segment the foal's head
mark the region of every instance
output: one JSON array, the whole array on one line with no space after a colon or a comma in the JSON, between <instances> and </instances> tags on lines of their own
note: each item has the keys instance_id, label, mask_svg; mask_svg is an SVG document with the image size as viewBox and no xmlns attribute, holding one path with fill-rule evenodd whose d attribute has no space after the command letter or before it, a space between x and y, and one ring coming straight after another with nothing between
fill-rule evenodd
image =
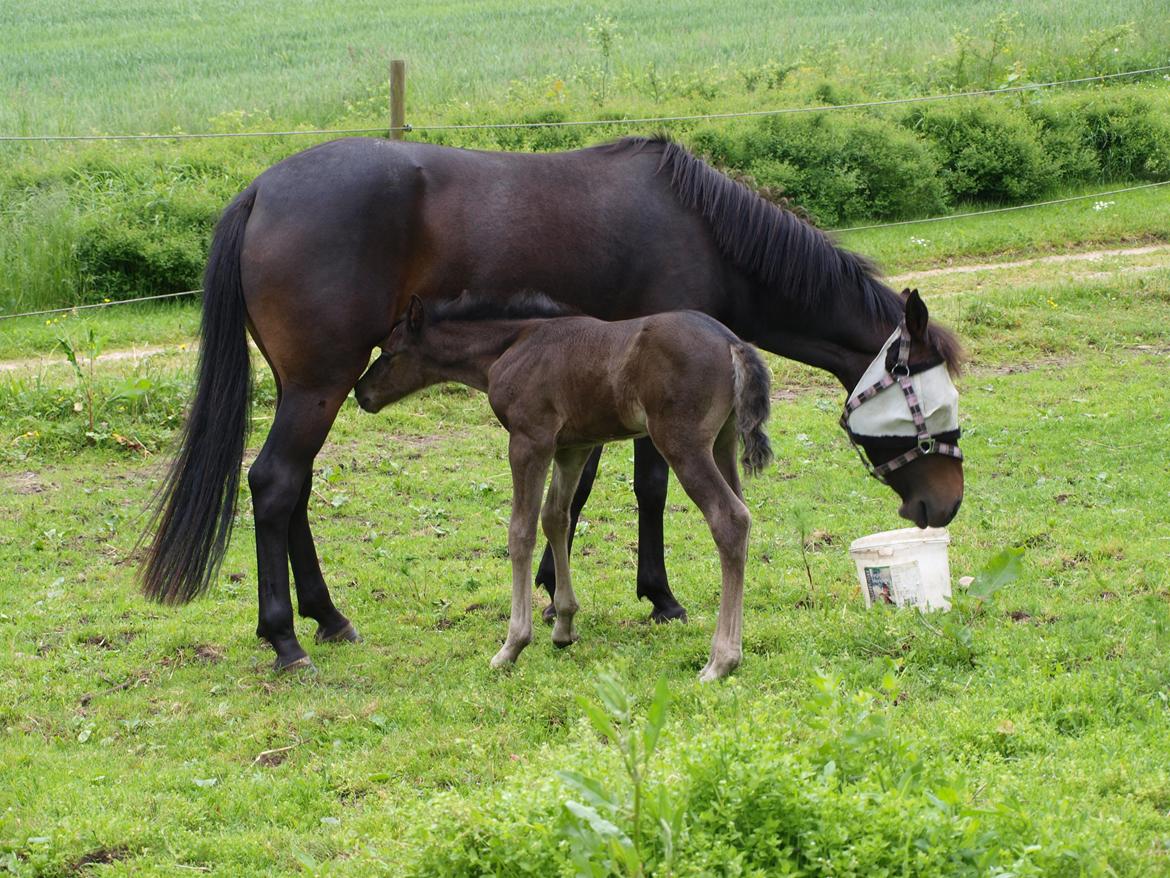
<instances>
[{"instance_id":1,"label":"foal's head","mask_svg":"<svg viewBox=\"0 0 1170 878\"><path fill-rule=\"evenodd\" d=\"M440 382L444 379L427 368L424 352L424 329L427 319L422 301L414 295L403 319L398 322L382 345L383 352L362 376L355 387L355 396L362 409L376 413L384 407L424 388Z\"/></svg>"}]
</instances>

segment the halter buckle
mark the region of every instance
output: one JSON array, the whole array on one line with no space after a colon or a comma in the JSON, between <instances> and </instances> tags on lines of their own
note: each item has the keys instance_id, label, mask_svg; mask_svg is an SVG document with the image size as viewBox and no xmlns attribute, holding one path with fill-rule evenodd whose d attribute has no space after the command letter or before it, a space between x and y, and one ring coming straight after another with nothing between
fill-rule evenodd
<instances>
[{"instance_id":1,"label":"halter buckle","mask_svg":"<svg viewBox=\"0 0 1170 878\"><path fill-rule=\"evenodd\" d=\"M918 439L917 448L922 455L928 455L936 452L938 443L937 439L933 437L927 437Z\"/></svg>"}]
</instances>

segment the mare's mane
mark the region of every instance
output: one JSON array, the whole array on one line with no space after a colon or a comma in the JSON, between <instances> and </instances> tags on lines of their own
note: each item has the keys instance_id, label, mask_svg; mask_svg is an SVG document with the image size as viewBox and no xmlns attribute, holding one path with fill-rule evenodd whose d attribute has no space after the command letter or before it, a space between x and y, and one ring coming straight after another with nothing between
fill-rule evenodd
<instances>
[{"instance_id":1,"label":"mare's mane","mask_svg":"<svg viewBox=\"0 0 1170 878\"><path fill-rule=\"evenodd\" d=\"M775 204L691 154L684 146L666 138L642 138L630 137L599 147L610 152L660 151L658 171L669 175L671 189L683 205L698 212L707 223L722 254L767 289L766 313L775 313L778 307L804 314L827 310L835 304L842 290L856 290L863 315L878 329L896 327L904 312L904 300L881 280L877 266L871 261L836 245L830 236L799 216ZM946 329L931 322L930 341L953 372L960 368L962 355L957 339Z\"/></svg>"}]
</instances>

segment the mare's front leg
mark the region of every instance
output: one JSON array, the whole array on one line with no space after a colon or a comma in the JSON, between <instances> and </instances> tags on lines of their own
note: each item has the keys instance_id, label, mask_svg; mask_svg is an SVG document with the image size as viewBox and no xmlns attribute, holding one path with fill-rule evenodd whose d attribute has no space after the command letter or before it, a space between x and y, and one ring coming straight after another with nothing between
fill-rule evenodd
<instances>
[{"instance_id":1,"label":"mare's front leg","mask_svg":"<svg viewBox=\"0 0 1170 878\"><path fill-rule=\"evenodd\" d=\"M259 615L257 633L271 644L276 652L275 668L279 670L313 666L295 635L289 585L290 538L295 512L301 499L306 481L310 479L313 460L323 443L338 411L348 392L347 387L313 390L300 388L282 393L272 428L248 475L253 504L257 558ZM305 557L303 544L296 549L303 567Z\"/></svg>"},{"instance_id":2,"label":"mare's front leg","mask_svg":"<svg viewBox=\"0 0 1170 878\"><path fill-rule=\"evenodd\" d=\"M637 597L649 599L654 608L650 617L656 622L663 623L677 619L685 622L687 618L686 610L676 599L669 587L665 565L663 523L669 477L669 466L650 439L645 437L634 441L634 489L638 505L638 552Z\"/></svg>"},{"instance_id":3,"label":"mare's front leg","mask_svg":"<svg viewBox=\"0 0 1170 878\"><path fill-rule=\"evenodd\" d=\"M515 662L523 649L532 640L532 607L531 564L544 481L554 449L554 442L533 440L520 432L513 432L509 441L509 459L513 483L513 498L508 540L508 545L512 566L512 590L511 613L506 641L490 663L497 668Z\"/></svg>"},{"instance_id":4,"label":"mare's front leg","mask_svg":"<svg viewBox=\"0 0 1170 878\"><path fill-rule=\"evenodd\" d=\"M568 646L578 639L572 622L579 606L573 589L569 560L569 544L572 526L570 506L583 470L590 460L596 461L595 449L561 449L556 453L553 476L541 515L542 526L554 559L557 586L553 598L555 621L552 636L553 645L562 648Z\"/></svg>"},{"instance_id":5,"label":"mare's front leg","mask_svg":"<svg viewBox=\"0 0 1170 878\"><path fill-rule=\"evenodd\" d=\"M570 521L568 532L567 552L571 553L574 535L581 511L589 496L594 483L603 446L597 446L590 453L581 474L569 509ZM556 584L557 580L551 542L546 546L535 577L535 584L545 588L550 598L550 603L543 611L543 620L550 623L556 618L555 602Z\"/></svg>"}]
</instances>

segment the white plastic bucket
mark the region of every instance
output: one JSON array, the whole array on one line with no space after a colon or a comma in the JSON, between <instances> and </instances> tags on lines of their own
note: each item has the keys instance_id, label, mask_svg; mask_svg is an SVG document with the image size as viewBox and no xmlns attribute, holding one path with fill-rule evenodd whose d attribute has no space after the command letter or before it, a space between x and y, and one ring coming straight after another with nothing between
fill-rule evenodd
<instances>
[{"instance_id":1,"label":"white plastic bucket","mask_svg":"<svg viewBox=\"0 0 1170 878\"><path fill-rule=\"evenodd\" d=\"M920 608L924 610L949 609L951 592L948 556L949 534L945 528L907 528L874 534L853 541L850 546L850 554L855 563L866 608L879 604Z\"/></svg>"}]
</instances>

